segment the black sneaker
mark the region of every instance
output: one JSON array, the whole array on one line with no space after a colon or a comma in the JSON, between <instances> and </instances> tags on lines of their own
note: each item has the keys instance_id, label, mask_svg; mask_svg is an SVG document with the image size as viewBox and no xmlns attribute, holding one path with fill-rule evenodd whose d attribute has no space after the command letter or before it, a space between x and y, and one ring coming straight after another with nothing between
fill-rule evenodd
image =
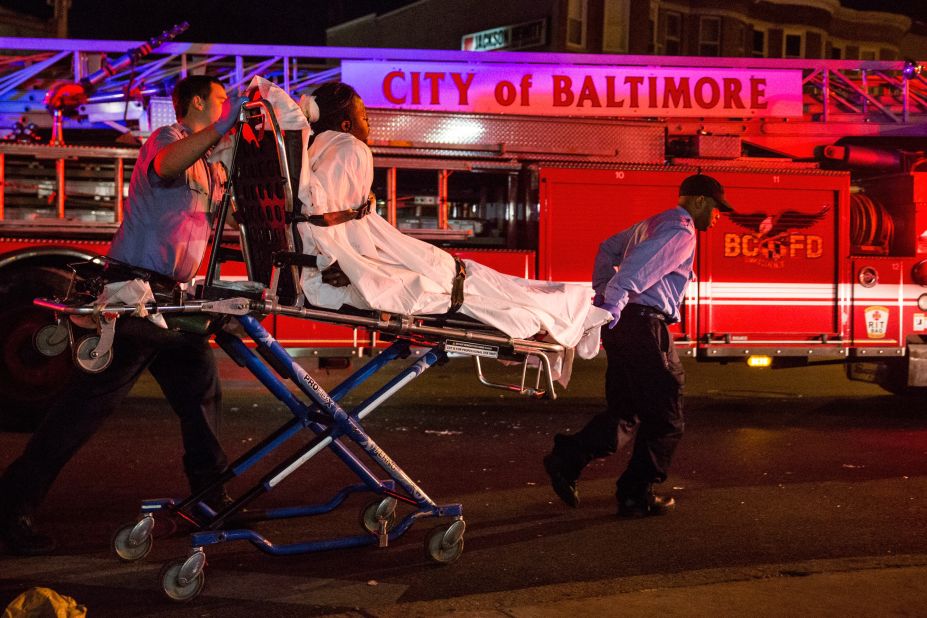
<instances>
[{"instance_id":1,"label":"black sneaker","mask_svg":"<svg viewBox=\"0 0 927 618\"><path fill-rule=\"evenodd\" d=\"M223 511L234 503L234 499L230 496L224 488L212 492L202 499L202 502L214 511L218 513Z\"/></svg>"},{"instance_id":2,"label":"black sneaker","mask_svg":"<svg viewBox=\"0 0 927 618\"><path fill-rule=\"evenodd\" d=\"M32 556L48 554L54 551L58 545L54 539L38 531L31 516L27 515L15 515L2 518L0 525L0 536L3 540L9 553L24 556Z\"/></svg>"},{"instance_id":3,"label":"black sneaker","mask_svg":"<svg viewBox=\"0 0 927 618\"><path fill-rule=\"evenodd\" d=\"M650 516L657 516L664 515L675 509L676 504L674 498L670 496L662 496L654 494L648 494L645 498L641 499L630 498L618 499L618 517L639 518Z\"/></svg>"},{"instance_id":4,"label":"black sneaker","mask_svg":"<svg viewBox=\"0 0 927 618\"><path fill-rule=\"evenodd\" d=\"M563 472L563 463L559 456L553 453L544 457L543 464L546 471L550 478L551 485L554 491L557 495L564 503L573 508L578 507L580 500L575 480L571 480L566 477Z\"/></svg>"}]
</instances>

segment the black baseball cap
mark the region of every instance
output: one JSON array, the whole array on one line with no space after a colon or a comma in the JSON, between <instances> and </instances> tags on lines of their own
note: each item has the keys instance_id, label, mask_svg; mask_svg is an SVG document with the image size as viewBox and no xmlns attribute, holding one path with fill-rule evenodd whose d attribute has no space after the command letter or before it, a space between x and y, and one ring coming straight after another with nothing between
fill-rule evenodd
<instances>
[{"instance_id":1,"label":"black baseball cap","mask_svg":"<svg viewBox=\"0 0 927 618\"><path fill-rule=\"evenodd\" d=\"M703 196L712 197L717 203L718 210L725 212L734 212L733 208L724 198L724 190L721 184L715 179L709 176L701 174L695 174L684 179L680 186L679 193L680 196Z\"/></svg>"}]
</instances>

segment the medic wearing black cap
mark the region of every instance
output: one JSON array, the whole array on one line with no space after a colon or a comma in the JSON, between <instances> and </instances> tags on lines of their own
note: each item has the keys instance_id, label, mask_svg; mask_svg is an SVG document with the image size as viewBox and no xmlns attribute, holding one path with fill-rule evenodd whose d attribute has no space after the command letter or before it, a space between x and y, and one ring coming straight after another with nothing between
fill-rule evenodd
<instances>
[{"instance_id":1,"label":"medic wearing black cap","mask_svg":"<svg viewBox=\"0 0 927 618\"><path fill-rule=\"evenodd\" d=\"M653 486L666 480L672 457L684 431L682 393L685 375L667 326L680 320L680 307L692 276L697 232L711 228L722 212L733 212L720 183L710 176L698 174L687 177L680 185L678 205L642 221L602 242L596 258L593 275L595 304L610 311L614 319L603 330L603 343L608 359L606 374L606 410L596 415L582 430L573 435L556 434L552 453L543 459L555 493L568 505L575 507L580 503L575 481L589 461L615 453L637 430L628 467L617 481L618 516L635 517L666 514L676 506L673 497L654 494Z\"/></svg>"}]
</instances>

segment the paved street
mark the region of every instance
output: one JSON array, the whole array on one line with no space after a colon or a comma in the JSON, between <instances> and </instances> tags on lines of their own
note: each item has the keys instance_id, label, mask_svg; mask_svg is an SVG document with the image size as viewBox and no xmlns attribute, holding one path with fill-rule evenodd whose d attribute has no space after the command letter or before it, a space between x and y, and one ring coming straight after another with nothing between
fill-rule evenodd
<instances>
[{"instance_id":1,"label":"paved street","mask_svg":"<svg viewBox=\"0 0 927 618\"><path fill-rule=\"evenodd\" d=\"M445 613L519 615L620 612L638 616L670 609L681 615L710 611L783 615L816 608L823 613L868 614L865 598L905 606L926 592L918 585L927 564L927 406L921 401L892 397L874 386L846 381L838 366L775 372L750 370L742 366L689 365L688 428L666 488L678 497L678 511L669 517L627 521L614 517L613 482L623 463L621 456L590 465L581 482L582 507L569 510L553 496L540 463L554 431L577 428L599 407L603 361L578 363L573 383L557 401L530 401L479 386L466 359L433 369L385 404L365 423L374 439L438 502L462 502L468 526L462 558L452 565L436 566L424 557L422 541L433 522L420 521L401 539L384 550L364 548L288 557L268 557L244 542L208 547L207 590L190 605L178 606L163 600L156 577L163 562L187 553L185 537L157 538L151 555L141 563L123 565L108 554L109 537L120 524L133 519L139 498L176 495L183 487L177 425L153 382L142 382L128 402L64 472L41 515L44 525L63 545L55 556L31 559L0 556L0 607L30 585L48 585L90 607L92 616L431 615ZM241 370L224 362L226 397L222 438L231 454L241 453L290 416L283 406L256 388ZM328 453L323 453L261 500L267 507L321 502L354 478ZM259 529L276 543L358 533L358 514L370 497L355 496L333 514L314 518L260 524ZM0 433L0 467L17 455L28 436ZM318 374L328 387L346 374L322 371ZM862 600L841 605L854 594Z\"/></svg>"}]
</instances>

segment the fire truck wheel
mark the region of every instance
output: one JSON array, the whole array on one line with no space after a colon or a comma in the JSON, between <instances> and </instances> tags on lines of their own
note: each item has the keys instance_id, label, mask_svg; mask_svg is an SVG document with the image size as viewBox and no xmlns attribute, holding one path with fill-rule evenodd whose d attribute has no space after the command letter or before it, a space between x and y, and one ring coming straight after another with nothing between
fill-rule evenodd
<instances>
[{"instance_id":1,"label":"fire truck wheel","mask_svg":"<svg viewBox=\"0 0 927 618\"><path fill-rule=\"evenodd\" d=\"M885 360L877 375L878 377L877 382L883 389L895 395L927 397L927 387L912 387L907 385L908 379L908 361L904 358Z\"/></svg>"},{"instance_id":2,"label":"fire truck wheel","mask_svg":"<svg viewBox=\"0 0 927 618\"><path fill-rule=\"evenodd\" d=\"M31 431L37 426L49 404L65 385L75 369L69 354L49 357L39 352L34 345L34 336L41 328L54 323L54 316L49 312L35 307L31 301L38 296L65 296L70 278L61 270L47 266L0 271L0 361L0 400L5 402L0 408L0 428L8 430Z\"/></svg>"}]
</instances>

